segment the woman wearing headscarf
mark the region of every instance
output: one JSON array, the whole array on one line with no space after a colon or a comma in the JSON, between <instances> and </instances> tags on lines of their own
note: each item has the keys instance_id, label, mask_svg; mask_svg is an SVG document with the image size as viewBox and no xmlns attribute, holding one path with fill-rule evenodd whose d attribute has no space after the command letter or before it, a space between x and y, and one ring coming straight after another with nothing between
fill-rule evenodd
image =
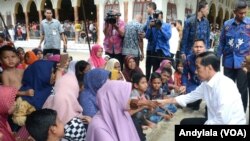
<instances>
[{"instance_id":1,"label":"woman wearing headscarf","mask_svg":"<svg viewBox=\"0 0 250 141\"><path fill-rule=\"evenodd\" d=\"M79 88L78 83L76 77L74 73L68 72L55 82L55 84L54 88L55 94L50 96L46 101L43 107L44 108L50 108L56 110L59 118L64 124L65 125L64 130L65 128L65 139L79 141L84 141L85 139L86 132L86 128L82 120L83 119L88 120L86 119L91 119L87 117L82 115L83 110L81 106L78 101L79 92Z\"/></svg>"},{"instance_id":2,"label":"woman wearing headscarf","mask_svg":"<svg viewBox=\"0 0 250 141\"><path fill-rule=\"evenodd\" d=\"M13 114L13 118L12 118L14 122L15 123L21 126L25 124L26 116L32 112L37 109L41 109L44 103L52 91L53 84L51 83L51 79L53 68L56 65L55 62L44 60L39 60L34 63L27 68L24 72L22 82L22 87L18 90L21 91L33 90L34 95L32 96L22 96L18 98L17 99L17 105L15 110Z\"/></svg>"},{"instance_id":3,"label":"woman wearing headscarf","mask_svg":"<svg viewBox=\"0 0 250 141\"><path fill-rule=\"evenodd\" d=\"M139 73L143 74L142 70L137 66L135 60L133 56L129 55L125 57L125 63L124 61L125 67L125 68L122 72L127 82L132 82L132 78L133 74L138 73Z\"/></svg>"},{"instance_id":4,"label":"woman wearing headscarf","mask_svg":"<svg viewBox=\"0 0 250 141\"><path fill-rule=\"evenodd\" d=\"M32 51L28 51L25 53L24 60L25 58L25 63L29 65L33 64L34 62L38 60L38 59L34 52Z\"/></svg>"},{"instance_id":5,"label":"woman wearing headscarf","mask_svg":"<svg viewBox=\"0 0 250 141\"><path fill-rule=\"evenodd\" d=\"M160 74L161 74L161 71L165 68L171 68L172 64L171 66L171 61L169 60L164 60L160 63L160 67L155 71Z\"/></svg>"},{"instance_id":6,"label":"woman wearing headscarf","mask_svg":"<svg viewBox=\"0 0 250 141\"><path fill-rule=\"evenodd\" d=\"M107 70L111 72L111 78L109 79L114 80L125 80L125 79L121 71L121 68L120 63L117 59L113 58L112 58L108 60L105 67L105 70Z\"/></svg>"},{"instance_id":7,"label":"woman wearing headscarf","mask_svg":"<svg viewBox=\"0 0 250 141\"><path fill-rule=\"evenodd\" d=\"M96 102L96 95L99 88L101 88L104 83L108 80L110 72L102 69L94 69L85 74L84 79L84 89L80 94L79 98L79 102L81 105L83 109L83 114L88 116L93 117L96 113L98 110L98 108Z\"/></svg>"},{"instance_id":8,"label":"woman wearing headscarf","mask_svg":"<svg viewBox=\"0 0 250 141\"><path fill-rule=\"evenodd\" d=\"M130 115L128 112L129 106L129 100L132 87L130 83L122 81L116 81L110 80L105 83L98 91L97 96L97 103L99 110L95 116L93 117L88 129L86 139L88 141L140 141L139 137Z\"/></svg>"},{"instance_id":9,"label":"woman wearing headscarf","mask_svg":"<svg viewBox=\"0 0 250 141\"><path fill-rule=\"evenodd\" d=\"M88 61L90 64L92 69L95 68L104 68L105 66L106 61L104 59L102 56L103 52L103 49L100 45L96 44L94 46L93 44L91 51L91 55Z\"/></svg>"}]
</instances>

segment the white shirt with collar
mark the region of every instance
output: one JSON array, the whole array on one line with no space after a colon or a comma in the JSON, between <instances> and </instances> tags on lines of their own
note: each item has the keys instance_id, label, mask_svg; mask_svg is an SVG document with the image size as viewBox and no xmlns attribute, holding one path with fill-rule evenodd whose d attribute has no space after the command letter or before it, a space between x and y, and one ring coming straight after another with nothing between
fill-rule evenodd
<instances>
[{"instance_id":1,"label":"white shirt with collar","mask_svg":"<svg viewBox=\"0 0 250 141\"><path fill-rule=\"evenodd\" d=\"M200 86L195 89L195 90L188 94L179 96L175 98L178 104L185 107L187 104L195 101L199 99L204 99L206 103L208 111L208 120L204 123L208 125L219 124L246 124L246 119L241 98L241 96L236 85L232 80L221 73L217 72L208 82L202 82Z\"/></svg>"}]
</instances>

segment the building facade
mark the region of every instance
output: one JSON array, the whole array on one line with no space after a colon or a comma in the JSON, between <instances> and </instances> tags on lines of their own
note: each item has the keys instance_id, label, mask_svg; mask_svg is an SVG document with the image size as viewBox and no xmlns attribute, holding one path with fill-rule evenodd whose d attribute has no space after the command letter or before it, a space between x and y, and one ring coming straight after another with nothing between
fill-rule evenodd
<instances>
[{"instance_id":1,"label":"building facade","mask_svg":"<svg viewBox=\"0 0 250 141\"><path fill-rule=\"evenodd\" d=\"M86 11L86 14L93 13L96 15L96 19L98 30L99 43L101 43L104 36L102 31L105 17L108 10L114 8L119 10L121 14L121 18L126 22L131 21L134 15L139 14L143 15L143 22L147 18L146 7L147 3L152 1L157 4L157 9L162 10L164 18L166 21L179 19L183 21L188 14L192 14L196 12L196 4L197 0L92 0L96 7L96 11ZM44 18L43 12L45 7L50 7L53 9L54 17L60 20L65 20L65 15L69 15L70 20L74 21L78 21L83 19L82 17L81 0L0 0L0 11L3 16L5 20L7 25L14 25L18 22L24 22L27 26L31 22L35 20L39 22ZM211 24L218 24L220 28L224 21L234 17L233 11L234 5L234 0L206 0L209 4L210 12L208 18ZM90 0L82 0L84 1L92 1ZM2 24L0 21L0 27Z\"/></svg>"}]
</instances>

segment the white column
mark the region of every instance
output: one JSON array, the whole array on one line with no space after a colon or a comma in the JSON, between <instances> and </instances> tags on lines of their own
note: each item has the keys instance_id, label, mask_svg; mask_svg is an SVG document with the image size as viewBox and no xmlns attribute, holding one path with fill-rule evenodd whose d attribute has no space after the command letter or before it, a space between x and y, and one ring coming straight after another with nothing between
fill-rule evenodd
<instances>
[{"instance_id":1,"label":"white column","mask_svg":"<svg viewBox=\"0 0 250 141\"><path fill-rule=\"evenodd\" d=\"M104 36L103 32L104 26L103 28L104 24L104 5L103 4L99 4L98 7L99 7L99 11L97 12L100 12L96 14L99 14L99 23L98 30L100 31L98 35L99 40L99 44L102 45L103 45Z\"/></svg>"},{"instance_id":2,"label":"white column","mask_svg":"<svg viewBox=\"0 0 250 141\"><path fill-rule=\"evenodd\" d=\"M122 14L121 15L120 19L124 21L124 14L125 16L124 9L124 2L119 2L119 7L120 11L118 11Z\"/></svg>"},{"instance_id":3,"label":"white column","mask_svg":"<svg viewBox=\"0 0 250 141\"><path fill-rule=\"evenodd\" d=\"M179 0L177 4L176 2L177 10L177 19L182 21L182 22L184 26L185 12L185 4L186 6L185 1Z\"/></svg>"},{"instance_id":4,"label":"white column","mask_svg":"<svg viewBox=\"0 0 250 141\"><path fill-rule=\"evenodd\" d=\"M134 2L130 0L128 2L128 22L133 20L133 4Z\"/></svg>"}]
</instances>

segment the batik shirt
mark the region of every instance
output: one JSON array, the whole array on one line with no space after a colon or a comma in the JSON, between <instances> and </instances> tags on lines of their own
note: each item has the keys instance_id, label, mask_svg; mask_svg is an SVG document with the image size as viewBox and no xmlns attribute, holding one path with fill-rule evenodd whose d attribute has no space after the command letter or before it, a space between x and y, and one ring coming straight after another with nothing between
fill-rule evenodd
<instances>
[{"instance_id":1,"label":"batik shirt","mask_svg":"<svg viewBox=\"0 0 250 141\"><path fill-rule=\"evenodd\" d=\"M224 23L220 37L220 43L218 49L217 55L219 56L223 55L223 66L227 68L232 68L237 69L242 67L242 64L246 55L249 55L250 43L250 18L246 17L243 21L238 24L236 22L234 18L229 20Z\"/></svg>"},{"instance_id":2,"label":"batik shirt","mask_svg":"<svg viewBox=\"0 0 250 141\"><path fill-rule=\"evenodd\" d=\"M195 28L195 20L196 16L195 15L186 20L184 27L183 33L182 44L181 52L182 54L186 54L186 56L191 54L192 52L192 47L196 38L198 39L203 39L205 42L207 48L211 47L210 46L210 28L209 21L204 17L203 17L200 22L197 18L197 25ZM196 37L195 36L196 34Z\"/></svg>"}]
</instances>

